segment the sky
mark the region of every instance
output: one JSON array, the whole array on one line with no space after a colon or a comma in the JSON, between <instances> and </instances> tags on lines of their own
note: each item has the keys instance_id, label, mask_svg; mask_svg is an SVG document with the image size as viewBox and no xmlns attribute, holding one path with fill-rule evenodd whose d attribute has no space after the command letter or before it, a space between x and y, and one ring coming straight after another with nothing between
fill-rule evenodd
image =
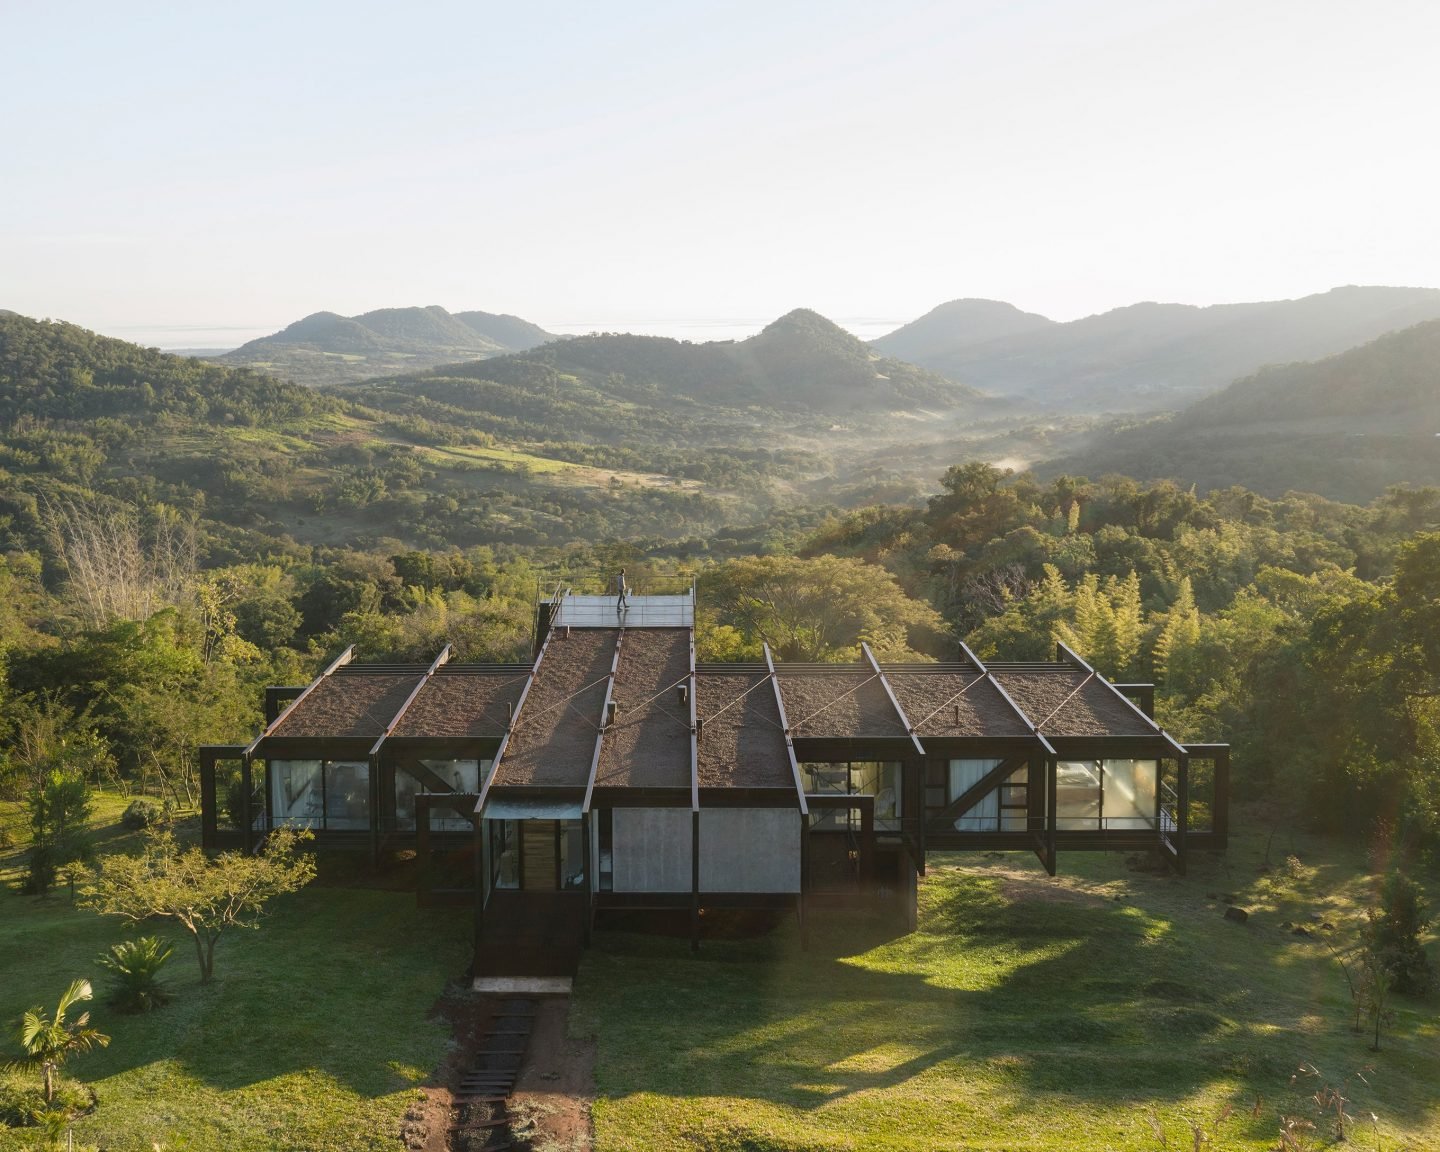
<instances>
[{"instance_id":1,"label":"sky","mask_svg":"<svg viewBox=\"0 0 1440 1152\"><path fill-rule=\"evenodd\" d=\"M1440 286L1440 225L1437 211L1440 5L1430 0L1094 0L890 0L453 3L82 3L63 0L0 0L0 306L166 347L234 345L310 313L421 304L519 314L556 331L643 330L700 338L742 334L795 307L810 307L871 336L957 297L994 297L1063 321L1146 299L1202 304L1301 296L1346 283Z\"/></svg>"}]
</instances>

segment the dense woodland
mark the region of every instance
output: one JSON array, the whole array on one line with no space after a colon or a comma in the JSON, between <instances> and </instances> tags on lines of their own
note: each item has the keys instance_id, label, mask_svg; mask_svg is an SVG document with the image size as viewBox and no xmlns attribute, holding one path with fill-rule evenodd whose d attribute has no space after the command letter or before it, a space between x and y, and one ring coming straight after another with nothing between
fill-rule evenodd
<instances>
[{"instance_id":1,"label":"dense woodland","mask_svg":"<svg viewBox=\"0 0 1440 1152\"><path fill-rule=\"evenodd\" d=\"M805 460L764 449L683 451L578 441L568 451L590 467L643 466L674 484L646 487L621 475L597 488L552 486L534 462L565 466L560 444L546 458L466 422L423 422L418 410L391 413L254 374L152 353L65 326L0 315L0 658L4 664L0 788L11 799L70 777L151 790L182 806L195 803L195 747L242 738L257 730L264 685L303 682L344 645L358 643L363 659L425 661L449 641L465 660L515 660L529 652L535 595L558 581L628 567L637 586L653 571L692 573L699 581L706 658L751 658L765 639L787 659L849 660L864 639L885 657L946 658L962 640L982 656L1041 657L1061 638L1113 677L1157 681L1161 721L1180 738L1232 742L1240 797L1267 806L1275 822L1305 821L1367 837L1384 830L1421 849L1440 831L1440 490L1395 488L1365 507L1292 492L1275 500L1238 487L1201 494L1170 482L1017 475L979 462L952 466L929 501L836 508L789 502L773 486ZM476 493L424 453L446 447L510 453L508 501ZM728 470L729 490L683 486L685 468ZM574 387L557 377L511 384L517 395L562 395Z\"/></svg>"}]
</instances>

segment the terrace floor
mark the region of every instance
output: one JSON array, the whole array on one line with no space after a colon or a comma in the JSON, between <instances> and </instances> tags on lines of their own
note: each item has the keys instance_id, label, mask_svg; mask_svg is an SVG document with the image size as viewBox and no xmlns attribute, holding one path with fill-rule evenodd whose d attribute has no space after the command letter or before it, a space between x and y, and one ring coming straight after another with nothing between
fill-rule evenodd
<instances>
[{"instance_id":1,"label":"terrace floor","mask_svg":"<svg viewBox=\"0 0 1440 1152\"><path fill-rule=\"evenodd\" d=\"M693 599L688 595L632 595L627 598L627 605L623 612L617 611L617 598L613 595L571 595L561 599L551 627L594 628L689 628L694 626Z\"/></svg>"}]
</instances>

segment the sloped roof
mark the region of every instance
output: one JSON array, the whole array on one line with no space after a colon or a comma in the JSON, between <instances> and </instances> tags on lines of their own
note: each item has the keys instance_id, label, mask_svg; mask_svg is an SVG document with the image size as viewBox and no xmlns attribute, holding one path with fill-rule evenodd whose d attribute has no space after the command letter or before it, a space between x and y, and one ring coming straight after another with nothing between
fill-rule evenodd
<instances>
[{"instance_id":1,"label":"sloped roof","mask_svg":"<svg viewBox=\"0 0 1440 1152\"><path fill-rule=\"evenodd\" d=\"M1027 737L1031 731L1023 718L986 675L971 666L935 666L933 670L883 670L907 718L920 738Z\"/></svg>"},{"instance_id":2,"label":"sloped roof","mask_svg":"<svg viewBox=\"0 0 1440 1152\"><path fill-rule=\"evenodd\" d=\"M509 707L518 704L530 669L501 666L447 665L439 668L420 690L391 735L400 738L501 738L509 722Z\"/></svg>"},{"instance_id":3,"label":"sloped roof","mask_svg":"<svg viewBox=\"0 0 1440 1152\"><path fill-rule=\"evenodd\" d=\"M628 630L623 634L612 699L616 706L616 722L604 732L596 774L596 787L667 788L689 788L691 780L689 707L678 702L677 685L688 684L691 660L690 631L684 627Z\"/></svg>"},{"instance_id":4,"label":"sloped roof","mask_svg":"<svg viewBox=\"0 0 1440 1152\"><path fill-rule=\"evenodd\" d=\"M992 669L992 674L1043 735L1050 737L1127 736L1151 736L1156 731L1123 697L1098 674L1069 666L1039 666L1031 670L1009 665Z\"/></svg>"},{"instance_id":5,"label":"sloped roof","mask_svg":"<svg viewBox=\"0 0 1440 1152\"><path fill-rule=\"evenodd\" d=\"M277 726L271 735L284 738L380 738L423 676L426 669L374 671L348 666L321 680L314 687Z\"/></svg>"},{"instance_id":6,"label":"sloped roof","mask_svg":"<svg viewBox=\"0 0 1440 1152\"><path fill-rule=\"evenodd\" d=\"M879 677L872 669L845 665L830 666L816 665L801 667L781 666L776 669L792 737L800 738L906 738L908 734Z\"/></svg>"},{"instance_id":7,"label":"sloped roof","mask_svg":"<svg viewBox=\"0 0 1440 1152\"><path fill-rule=\"evenodd\" d=\"M535 785L586 787L601 720L601 712L619 633L616 629L578 629L552 632L493 779L494 786Z\"/></svg>"},{"instance_id":8,"label":"sloped roof","mask_svg":"<svg viewBox=\"0 0 1440 1152\"><path fill-rule=\"evenodd\" d=\"M792 788L794 781L773 684L767 670L718 671L712 666L697 672L697 714L703 725L698 745L698 781L701 788Z\"/></svg>"}]
</instances>

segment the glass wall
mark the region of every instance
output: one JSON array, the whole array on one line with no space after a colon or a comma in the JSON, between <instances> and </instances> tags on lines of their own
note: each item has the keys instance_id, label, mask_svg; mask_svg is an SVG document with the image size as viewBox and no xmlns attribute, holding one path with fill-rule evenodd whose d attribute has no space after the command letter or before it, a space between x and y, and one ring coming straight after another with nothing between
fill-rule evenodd
<instances>
[{"instance_id":1,"label":"glass wall","mask_svg":"<svg viewBox=\"0 0 1440 1152\"><path fill-rule=\"evenodd\" d=\"M271 803L270 810L272 823L325 830L367 830L370 826L369 787L369 765L367 761L271 760L268 764Z\"/></svg>"},{"instance_id":2,"label":"glass wall","mask_svg":"<svg viewBox=\"0 0 1440 1152\"><path fill-rule=\"evenodd\" d=\"M869 795L874 797L875 828L879 831L898 830L902 813L901 762L850 762L846 763L810 763L800 765L805 792L811 795ZM859 829L861 822L859 810L835 808L813 808L811 814L811 826L819 830Z\"/></svg>"},{"instance_id":3,"label":"glass wall","mask_svg":"<svg viewBox=\"0 0 1440 1152\"><path fill-rule=\"evenodd\" d=\"M324 791L324 828L334 830L365 830L369 828L369 761L325 762Z\"/></svg>"},{"instance_id":4,"label":"glass wall","mask_svg":"<svg viewBox=\"0 0 1440 1152\"><path fill-rule=\"evenodd\" d=\"M450 791L475 794L479 792L484 778L493 763L489 760L454 760L422 759L418 763L447 785ZM414 774L402 764L395 767L395 825L398 830L410 831L415 829L415 796L417 792L439 792L436 781L424 779ZM465 831L474 827L459 814L446 810L433 810L431 828L436 831Z\"/></svg>"},{"instance_id":5,"label":"glass wall","mask_svg":"<svg viewBox=\"0 0 1440 1152\"><path fill-rule=\"evenodd\" d=\"M1158 781L1158 762L1154 760L1111 759L1100 761L1060 761L1057 767L1057 829L1062 830L1143 830L1155 827Z\"/></svg>"},{"instance_id":6,"label":"glass wall","mask_svg":"<svg viewBox=\"0 0 1440 1152\"><path fill-rule=\"evenodd\" d=\"M1022 767L1007 776L1001 784L956 818L953 823L956 830L964 832L1023 831L1028 827L1028 767ZM947 803L955 801L1003 762L999 759L964 759L950 761L947 794Z\"/></svg>"},{"instance_id":7,"label":"glass wall","mask_svg":"<svg viewBox=\"0 0 1440 1152\"><path fill-rule=\"evenodd\" d=\"M1100 829L1102 790L1101 761L1060 761L1057 766L1056 807L1056 827L1060 830L1096 830Z\"/></svg>"},{"instance_id":8,"label":"glass wall","mask_svg":"<svg viewBox=\"0 0 1440 1152\"><path fill-rule=\"evenodd\" d=\"M275 825L287 824L295 826L317 828L322 826L324 809L323 786L323 760L273 760L268 762L271 784L271 817Z\"/></svg>"},{"instance_id":9,"label":"glass wall","mask_svg":"<svg viewBox=\"0 0 1440 1152\"><path fill-rule=\"evenodd\" d=\"M1157 805L1158 763L1154 760L1107 760L1103 762L1104 780L1103 800L1105 827L1112 829L1149 829L1155 826Z\"/></svg>"}]
</instances>

